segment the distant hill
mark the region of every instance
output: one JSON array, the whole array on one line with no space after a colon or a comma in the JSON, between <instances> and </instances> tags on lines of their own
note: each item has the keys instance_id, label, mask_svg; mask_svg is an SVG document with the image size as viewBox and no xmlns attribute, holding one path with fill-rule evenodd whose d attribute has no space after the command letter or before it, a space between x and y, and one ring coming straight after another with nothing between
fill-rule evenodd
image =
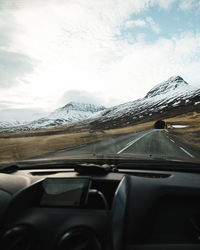
<instances>
[{"instance_id":1,"label":"distant hill","mask_svg":"<svg viewBox=\"0 0 200 250\"><path fill-rule=\"evenodd\" d=\"M93 115L100 111L101 111L105 109L105 107L92 104L79 103L75 102L71 102L66 105L56 110L45 117L39 119L31 122L24 125L17 124L13 126L12 123L6 122L2 123L2 127L0 122L0 131L19 131L34 130L48 128L55 127L71 123L80 121L92 116Z\"/></svg>"}]
</instances>

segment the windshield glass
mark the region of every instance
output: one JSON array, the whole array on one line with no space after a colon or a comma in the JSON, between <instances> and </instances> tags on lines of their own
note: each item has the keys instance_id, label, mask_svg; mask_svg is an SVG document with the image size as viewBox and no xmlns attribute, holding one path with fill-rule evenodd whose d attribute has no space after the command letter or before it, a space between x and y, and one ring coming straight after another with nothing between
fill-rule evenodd
<instances>
[{"instance_id":1,"label":"windshield glass","mask_svg":"<svg viewBox=\"0 0 200 250\"><path fill-rule=\"evenodd\" d=\"M0 0L0 163L27 159L58 158L77 159L97 157L141 159L148 158L171 159L187 161L200 161L200 20L200 0L100 0L37 0L33 1L17 0Z\"/></svg>"}]
</instances>

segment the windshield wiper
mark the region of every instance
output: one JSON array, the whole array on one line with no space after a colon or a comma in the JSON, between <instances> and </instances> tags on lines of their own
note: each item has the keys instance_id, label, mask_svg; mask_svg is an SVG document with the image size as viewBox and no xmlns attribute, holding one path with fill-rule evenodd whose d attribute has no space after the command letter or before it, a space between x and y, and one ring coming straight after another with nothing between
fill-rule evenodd
<instances>
[{"instance_id":1,"label":"windshield wiper","mask_svg":"<svg viewBox=\"0 0 200 250\"><path fill-rule=\"evenodd\" d=\"M83 163L79 162L61 162L57 163L55 163L41 164L42 163L32 164L23 166L24 165L9 165L1 167L0 172L10 174L15 172L19 170L30 169L50 169L57 168L55 169L61 168L68 169L72 169L78 173L81 174L91 174L104 175L110 172L117 171L117 170L114 165L102 164L98 164L86 162Z\"/></svg>"},{"instance_id":2,"label":"windshield wiper","mask_svg":"<svg viewBox=\"0 0 200 250\"><path fill-rule=\"evenodd\" d=\"M178 171L194 173L200 173L200 162L190 162L177 160L155 159L141 159L119 158L98 158L96 159L85 159L79 160L75 159L65 160L59 160L37 161L28 161L16 162L12 164L3 166L0 169L0 173L12 173L18 170L37 169L72 169L72 171L75 171L80 174L106 174L110 172L116 172L124 169L141 170L146 170L169 171Z\"/></svg>"}]
</instances>

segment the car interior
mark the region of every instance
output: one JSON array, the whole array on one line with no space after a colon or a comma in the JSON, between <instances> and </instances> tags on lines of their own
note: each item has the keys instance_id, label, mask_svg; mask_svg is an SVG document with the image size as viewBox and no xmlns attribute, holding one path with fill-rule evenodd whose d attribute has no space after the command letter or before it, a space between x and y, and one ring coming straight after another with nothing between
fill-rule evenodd
<instances>
[{"instance_id":1,"label":"car interior","mask_svg":"<svg viewBox=\"0 0 200 250\"><path fill-rule=\"evenodd\" d=\"M200 250L200 72L200 0L0 0L0 250Z\"/></svg>"},{"instance_id":2,"label":"car interior","mask_svg":"<svg viewBox=\"0 0 200 250\"><path fill-rule=\"evenodd\" d=\"M160 170L157 162L154 170L148 169L139 164L121 163L117 166L112 165L76 164L66 165L60 164L54 167L50 164L45 167L40 165L25 167L10 166L1 170L0 177L0 245L2 250L28 249L35 250L40 249L71 250L80 249L85 250L89 249L98 250L103 249L118 250L122 249L139 250L177 250L200 249L200 176L195 167L190 169L190 172L185 171L180 167L173 167Z\"/></svg>"}]
</instances>

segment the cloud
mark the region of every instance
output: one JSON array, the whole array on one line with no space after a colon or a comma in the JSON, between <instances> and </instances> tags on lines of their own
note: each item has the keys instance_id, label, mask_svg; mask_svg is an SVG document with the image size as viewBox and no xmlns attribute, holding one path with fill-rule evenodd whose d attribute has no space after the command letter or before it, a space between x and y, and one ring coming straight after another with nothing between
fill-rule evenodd
<instances>
[{"instance_id":1,"label":"cloud","mask_svg":"<svg viewBox=\"0 0 200 250\"><path fill-rule=\"evenodd\" d=\"M155 0L157 1L153 1L155 5L157 3L158 4L160 8L167 10L170 9L170 8L174 2L178 1L176 0Z\"/></svg>"},{"instance_id":2,"label":"cloud","mask_svg":"<svg viewBox=\"0 0 200 250\"><path fill-rule=\"evenodd\" d=\"M8 51L1 49L0 50L0 87L4 87L9 86L16 83L18 79L23 77L32 72L33 72L33 67L31 59L27 56L23 54Z\"/></svg>"},{"instance_id":3,"label":"cloud","mask_svg":"<svg viewBox=\"0 0 200 250\"><path fill-rule=\"evenodd\" d=\"M159 33L160 31L159 25L155 23L155 22L152 17L147 17L146 20L149 25L151 28L155 33Z\"/></svg>"},{"instance_id":4,"label":"cloud","mask_svg":"<svg viewBox=\"0 0 200 250\"><path fill-rule=\"evenodd\" d=\"M19 102L14 101L8 100L10 101L2 100L1 99L0 106L0 110L8 109L12 107L12 106L16 106L22 104Z\"/></svg>"},{"instance_id":5,"label":"cloud","mask_svg":"<svg viewBox=\"0 0 200 250\"><path fill-rule=\"evenodd\" d=\"M200 33L195 34L195 33L190 32L172 37L172 39L167 39L161 38L152 44L144 43L146 42L133 44L126 48L127 52L123 59L114 64L111 71L114 78L113 80L116 84L116 86L121 83L124 87L124 91L120 92L130 98L131 94L139 97L143 95L154 85L169 78L171 75L180 75L187 79L189 83L198 84L200 85L200 79L197 80L197 64L200 68Z\"/></svg>"},{"instance_id":6,"label":"cloud","mask_svg":"<svg viewBox=\"0 0 200 250\"><path fill-rule=\"evenodd\" d=\"M199 0L180 0L179 7L180 9L185 11L192 10L198 8L199 10L200 6Z\"/></svg>"},{"instance_id":7,"label":"cloud","mask_svg":"<svg viewBox=\"0 0 200 250\"><path fill-rule=\"evenodd\" d=\"M1 35L0 44L0 88L9 87L16 83L25 76L33 72L33 65L35 62L25 53L13 49L14 40L20 29L18 25L16 25L15 20L13 14L13 10L8 8L11 1L1 1L0 4L0 37Z\"/></svg>"},{"instance_id":8,"label":"cloud","mask_svg":"<svg viewBox=\"0 0 200 250\"><path fill-rule=\"evenodd\" d=\"M87 91L75 90L70 90L65 92L62 98L62 102L64 106L66 104L69 102L74 101L72 102L90 103L99 105L103 102L102 101L97 95L97 93L91 93Z\"/></svg>"},{"instance_id":9,"label":"cloud","mask_svg":"<svg viewBox=\"0 0 200 250\"><path fill-rule=\"evenodd\" d=\"M62 97L60 106L61 105L65 105L70 102L72 101L74 102L89 103L99 105L103 105L106 107L110 107L115 105L119 103L119 99L114 97L106 98L105 94L104 94L100 92L99 93L95 92L91 92L82 90L83 91L77 90L68 90L70 91L66 91Z\"/></svg>"},{"instance_id":10,"label":"cloud","mask_svg":"<svg viewBox=\"0 0 200 250\"><path fill-rule=\"evenodd\" d=\"M18 86L13 86L0 93L1 100L6 101L13 100L17 103L23 102L16 107L21 108L33 106L54 109L60 105L72 100L89 102L111 106L141 97L155 84L168 78L169 76L179 74L187 78L188 82L198 83L198 78L196 73L199 63L198 55L199 47L199 33L181 34L166 39L159 37L161 28L152 17L137 18L141 12L151 7L159 7L168 11L176 1L156 0L103 0L99 1L89 0L55 0L37 1L26 1L15 7L11 18L5 20L9 22L12 18L13 25L8 23L10 29L3 28L4 42L1 49L2 53L8 52L7 65L4 56L4 68L8 68L9 75L1 70L2 75L1 81L6 87L11 82L21 81ZM141 34L135 33L131 42L119 34L125 25L143 28ZM151 28L157 40L152 44L148 44L148 35L145 28Z\"/></svg>"},{"instance_id":11,"label":"cloud","mask_svg":"<svg viewBox=\"0 0 200 250\"><path fill-rule=\"evenodd\" d=\"M10 108L12 109L6 109L0 110L0 122L3 121L13 122L14 121L29 122L43 117L48 114L44 112L43 112L39 109L14 109Z\"/></svg>"},{"instance_id":12,"label":"cloud","mask_svg":"<svg viewBox=\"0 0 200 250\"><path fill-rule=\"evenodd\" d=\"M101 93L101 91L97 93L98 92L92 92L81 90L69 90L64 93L61 99L60 106L65 105L71 101L85 103L89 103L98 105L102 105L106 107L111 107L116 105L119 104L119 100L117 96L116 99L112 93L112 91L110 92L111 96L105 95L106 94L102 91Z\"/></svg>"},{"instance_id":13,"label":"cloud","mask_svg":"<svg viewBox=\"0 0 200 250\"><path fill-rule=\"evenodd\" d=\"M126 29L136 27L146 27L147 26L147 22L146 24L145 20L139 19L135 19L137 20L129 20L125 23L124 28Z\"/></svg>"},{"instance_id":14,"label":"cloud","mask_svg":"<svg viewBox=\"0 0 200 250\"><path fill-rule=\"evenodd\" d=\"M7 12L9 11L1 10L0 8L0 33L1 37L0 42L0 47L3 48L8 48L11 42L11 37L15 31L16 28L14 23L13 20L11 13Z\"/></svg>"},{"instance_id":15,"label":"cloud","mask_svg":"<svg viewBox=\"0 0 200 250\"><path fill-rule=\"evenodd\" d=\"M159 25L156 23L155 22L152 17L147 17L144 19L140 19L130 20L126 21L123 28L125 29L136 28L134 27L147 28L151 28L154 32L158 34L160 31Z\"/></svg>"},{"instance_id":16,"label":"cloud","mask_svg":"<svg viewBox=\"0 0 200 250\"><path fill-rule=\"evenodd\" d=\"M146 17L145 19L141 19L129 20L124 23L124 27L122 28L127 29L138 27L141 28L151 28L153 31L154 32L158 34L160 31L159 25L156 23L155 22L152 17Z\"/></svg>"}]
</instances>

